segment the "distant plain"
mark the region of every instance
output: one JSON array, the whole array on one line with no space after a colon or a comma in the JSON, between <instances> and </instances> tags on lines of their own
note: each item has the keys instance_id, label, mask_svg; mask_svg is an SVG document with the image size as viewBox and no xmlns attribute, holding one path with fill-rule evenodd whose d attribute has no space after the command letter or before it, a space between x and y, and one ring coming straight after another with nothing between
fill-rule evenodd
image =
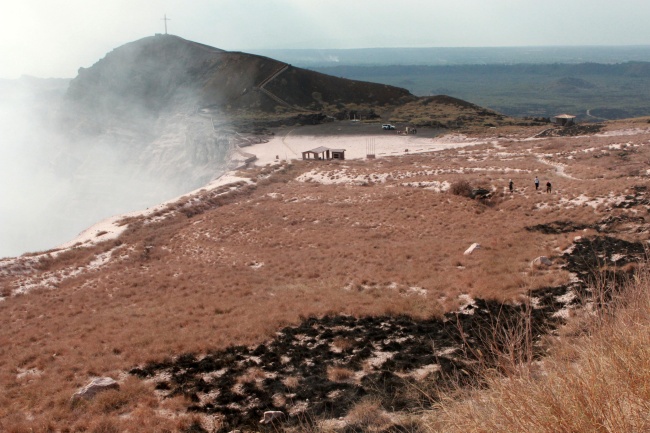
<instances>
[{"instance_id":1,"label":"distant plain","mask_svg":"<svg viewBox=\"0 0 650 433\"><path fill-rule=\"evenodd\" d=\"M547 117L566 112L577 115L580 120L594 121L619 119L650 114L650 106L647 102L650 91L650 46L576 47L561 47L444 48L388 48L345 50L268 50L257 52L299 66L336 76L403 87L418 96L445 94L515 117Z\"/></svg>"}]
</instances>

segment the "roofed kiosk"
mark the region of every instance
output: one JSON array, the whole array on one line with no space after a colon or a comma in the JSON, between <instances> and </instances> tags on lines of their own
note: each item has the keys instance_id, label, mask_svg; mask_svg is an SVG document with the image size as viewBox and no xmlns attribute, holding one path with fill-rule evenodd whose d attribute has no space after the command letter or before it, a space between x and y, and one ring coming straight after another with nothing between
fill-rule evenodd
<instances>
[{"instance_id":1,"label":"roofed kiosk","mask_svg":"<svg viewBox=\"0 0 650 433\"><path fill-rule=\"evenodd\" d=\"M302 156L303 160L308 160L312 159L319 160L329 160L334 159L345 160L345 149L333 149L321 146L307 151L302 152Z\"/></svg>"},{"instance_id":2,"label":"roofed kiosk","mask_svg":"<svg viewBox=\"0 0 650 433\"><path fill-rule=\"evenodd\" d=\"M554 121L553 123L560 126L570 126L575 124L575 120L576 116L568 114L561 114L553 117Z\"/></svg>"}]
</instances>

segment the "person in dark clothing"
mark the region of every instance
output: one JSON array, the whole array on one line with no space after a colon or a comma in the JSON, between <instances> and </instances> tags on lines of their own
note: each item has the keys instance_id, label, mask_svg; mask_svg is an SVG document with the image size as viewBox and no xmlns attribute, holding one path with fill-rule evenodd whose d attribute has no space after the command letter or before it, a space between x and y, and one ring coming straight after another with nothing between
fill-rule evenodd
<instances>
[{"instance_id":1,"label":"person in dark clothing","mask_svg":"<svg viewBox=\"0 0 650 433\"><path fill-rule=\"evenodd\" d=\"M514 188L514 183L511 178L509 181L509 187L510 193L512 193Z\"/></svg>"},{"instance_id":2,"label":"person in dark clothing","mask_svg":"<svg viewBox=\"0 0 650 433\"><path fill-rule=\"evenodd\" d=\"M547 193L551 193L552 186L551 185L550 181L547 181L546 186L546 191Z\"/></svg>"},{"instance_id":3,"label":"person in dark clothing","mask_svg":"<svg viewBox=\"0 0 650 433\"><path fill-rule=\"evenodd\" d=\"M536 176L534 180L535 188L537 190L538 190L540 182L537 176Z\"/></svg>"}]
</instances>

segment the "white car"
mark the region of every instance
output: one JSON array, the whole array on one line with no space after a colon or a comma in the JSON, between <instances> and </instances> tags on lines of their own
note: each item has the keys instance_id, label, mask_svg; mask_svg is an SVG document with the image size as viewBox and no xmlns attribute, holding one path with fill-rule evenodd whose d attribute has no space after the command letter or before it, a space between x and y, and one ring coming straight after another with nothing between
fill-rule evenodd
<instances>
[{"instance_id":1,"label":"white car","mask_svg":"<svg viewBox=\"0 0 650 433\"><path fill-rule=\"evenodd\" d=\"M395 128L396 127L390 124L383 124L382 127L382 129L387 130L394 130Z\"/></svg>"}]
</instances>

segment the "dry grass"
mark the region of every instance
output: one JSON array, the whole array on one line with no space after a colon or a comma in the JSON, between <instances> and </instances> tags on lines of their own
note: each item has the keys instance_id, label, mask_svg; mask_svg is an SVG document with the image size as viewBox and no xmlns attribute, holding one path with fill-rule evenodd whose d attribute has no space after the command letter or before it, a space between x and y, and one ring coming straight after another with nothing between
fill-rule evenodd
<instances>
[{"instance_id":1,"label":"dry grass","mask_svg":"<svg viewBox=\"0 0 650 433\"><path fill-rule=\"evenodd\" d=\"M328 366L327 371L327 376L330 381L337 382L343 382L351 380L354 376L354 371L340 366Z\"/></svg>"},{"instance_id":2,"label":"dry grass","mask_svg":"<svg viewBox=\"0 0 650 433\"><path fill-rule=\"evenodd\" d=\"M333 347L341 351L345 351L356 346L356 342L354 339L341 337L335 337L332 342Z\"/></svg>"},{"instance_id":3,"label":"dry grass","mask_svg":"<svg viewBox=\"0 0 650 433\"><path fill-rule=\"evenodd\" d=\"M296 389L300 384L300 377L291 376L284 379L283 380L283 385L288 388L286 389L292 390Z\"/></svg>"},{"instance_id":4,"label":"dry grass","mask_svg":"<svg viewBox=\"0 0 650 433\"><path fill-rule=\"evenodd\" d=\"M253 367L247 370L244 374L237 378L237 383L251 383L259 381L264 379L268 376L261 368Z\"/></svg>"},{"instance_id":5,"label":"dry grass","mask_svg":"<svg viewBox=\"0 0 650 433\"><path fill-rule=\"evenodd\" d=\"M648 431L650 427L650 389L647 385L650 381L650 283L647 272L625 291L624 296L597 313L587 326L588 334L579 339L562 339L554 349L556 355L546 359L541 367L522 369L516 374L488 378L489 390L473 392L460 400L446 400L434 411L427 416L430 431L451 432L593 432L598 431L617 432Z\"/></svg>"},{"instance_id":6,"label":"dry grass","mask_svg":"<svg viewBox=\"0 0 650 433\"><path fill-rule=\"evenodd\" d=\"M353 407L348 413L346 419L349 424L353 426L362 428L366 431L378 431L390 425L392 422L390 418L381 406L381 402L377 399L371 398L364 398Z\"/></svg>"},{"instance_id":7,"label":"dry grass","mask_svg":"<svg viewBox=\"0 0 650 433\"><path fill-rule=\"evenodd\" d=\"M3 296L30 282L42 282L42 288L0 302L0 431L54 430L79 424L88 431L105 416L110 418L122 428L129 423L128 413L146 413L149 425L172 430L185 420L175 416L183 401L158 401L152 389L145 388L125 397L126 387L93 403L83 415L69 405L69 397L92 376L119 376L134 365L186 352L201 353L235 344L253 344L269 339L278 329L311 315L338 314L364 315L407 314L416 317L432 317L458 306L458 294L502 300L515 299L532 288L564 282L569 276L556 271L531 270L529 261L541 255L556 256L580 233L549 235L526 231L526 226L562 219L590 223L611 214L611 205L580 205L569 202L584 193L588 198L624 195L632 185L647 183L647 175L634 177L613 159L593 158L579 149L609 146L621 141L638 141L633 137L586 137L578 139L528 142L504 141L437 153L341 163L293 164L278 171L266 167L250 174L258 184L217 196L206 193L200 204L188 199L156 216L132 220L121 239L44 258L33 271L27 266L0 276L0 292ZM441 193L418 186L434 181L452 183L466 181L495 190L500 199L489 205L460 196ZM315 169L326 171L341 170L371 179L366 185L327 185L295 181L299 174ZM117 246L111 261L98 269L74 270ZM555 194L535 193L532 178L551 179ZM565 171L576 179L561 177L553 166L540 162L542 152L548 162L567 163ZM632 161L648 160L650 151L645 144L629 155ZM515 184L515 194L500 195L511 177ZM465 248L477 241L483 248L466 257ZM32 369L40 373L19 378L20 371ZM590 167L594 159L614 167ZM54 274L62 276L55 284L47 280ZM637 140L643 145L649 139L643 133ZM386 173L385 182L376 178Z\"/></svg>"}]
</instances>

